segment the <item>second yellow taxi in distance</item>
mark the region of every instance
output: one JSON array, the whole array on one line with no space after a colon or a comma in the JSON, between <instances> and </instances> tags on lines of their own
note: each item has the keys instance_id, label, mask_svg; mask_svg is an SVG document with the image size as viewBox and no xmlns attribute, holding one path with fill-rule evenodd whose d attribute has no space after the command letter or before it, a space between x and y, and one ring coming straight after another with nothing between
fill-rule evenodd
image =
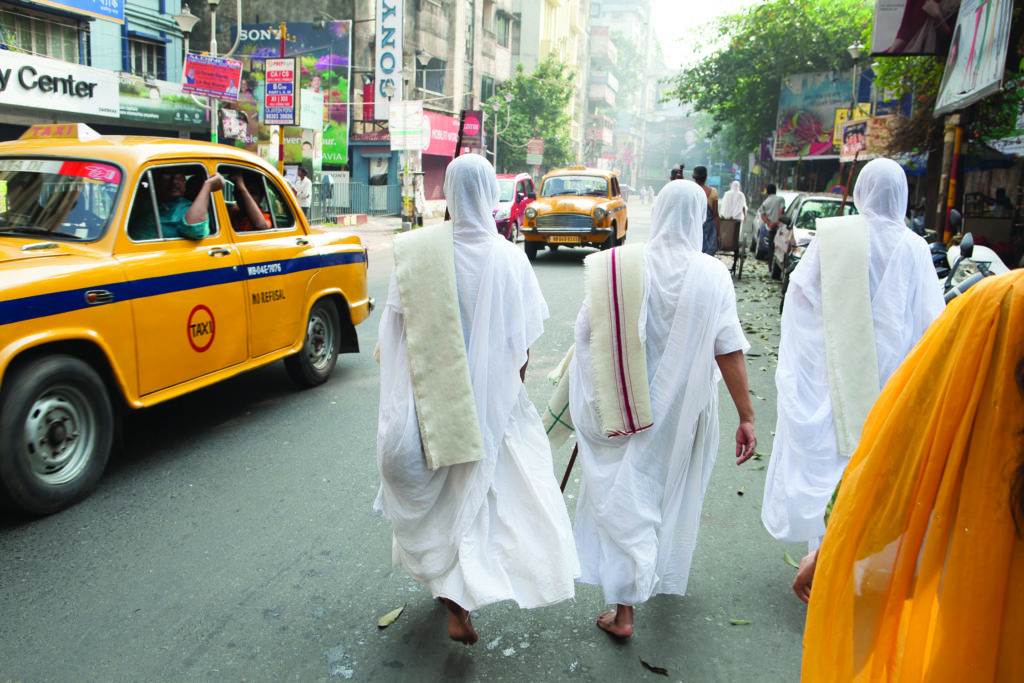
<instances>
[{"instance_id":1,"label":"second yellow taxi in distance","mask_svg":"<svg viewBox=\"0 0 1024 683\"><path fill-rule=\"evenodd\" d=\"M552 171L543 177L538 197L526 210L521 231L527 256L533 261L541 248L548 246L553 252L560 246L588 246L606 249L623 244L629 227L626 204L622 197L617 176L610 172L582 166L575 166Z\"/></svg>"},{"instance_id":2,"label":"second yellow taxi in distance","mask_svg":"<svg viewBox=\"0 0 1024 683\"><path fill-rule=\"evenodd\" d=\"M282 358L297 383L309 387L327 381L339 353L359 351L356 328L373 309L366 285L367 255L358 235L310 226L280 174L257 156L226 146L164 138L101 136L82 124L45 124L31 127L20 140L0 145L0 501L37 515L54 512L84 497L96 484L106 466L121 409L148 407Z\"/></svg>"}]
</instances>

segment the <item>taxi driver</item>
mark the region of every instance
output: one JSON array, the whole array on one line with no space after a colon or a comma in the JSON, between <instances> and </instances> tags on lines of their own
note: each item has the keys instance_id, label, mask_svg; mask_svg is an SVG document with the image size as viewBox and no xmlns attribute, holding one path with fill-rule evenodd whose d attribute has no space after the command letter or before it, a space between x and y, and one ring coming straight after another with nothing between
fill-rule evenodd
<instances>
[{"instance_id":1,"label":"taxi driver","mask_svg":"<svg viewBox=\"0 0 1024 683\"><path fill-rule=\"evenodd\" d=\"M180 238L199 240L209 236L209 206L211 193L223 190L223 178L218 174L214 174L204 182L192 201L186 197L187 176L181 170L153 170L161 231L163 239ZM154 214L145 210L132 221L131 232L133 238L137 240L157 239L160 235L157 229Z\"/></svg>"}]
</instances>

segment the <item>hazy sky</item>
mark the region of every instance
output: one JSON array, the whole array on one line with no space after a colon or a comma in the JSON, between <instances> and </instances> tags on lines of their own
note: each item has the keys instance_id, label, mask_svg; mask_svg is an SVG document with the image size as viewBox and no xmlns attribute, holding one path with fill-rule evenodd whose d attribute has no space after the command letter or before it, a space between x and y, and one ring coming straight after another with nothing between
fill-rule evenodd
<instances>
[{"instance_id":1,"label":"hazy sky","mask_svg":"<svg viewBox=\"0 0 1024 683\"><path fill-rule=\"evenodd\" d=\"M752 4L757 0L652 0L653 24L665 54L668 65L674 70L695 57L700 29L715 17L732 12Z\"/></svg>"}]
</instances>

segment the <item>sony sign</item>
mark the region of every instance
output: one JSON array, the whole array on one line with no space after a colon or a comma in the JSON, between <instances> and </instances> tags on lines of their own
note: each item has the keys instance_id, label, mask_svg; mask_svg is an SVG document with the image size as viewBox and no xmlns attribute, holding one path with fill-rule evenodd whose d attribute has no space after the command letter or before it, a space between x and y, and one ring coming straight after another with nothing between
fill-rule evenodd
<instances>
[{"instance_id":1,"label":"sony sign","mask_svg":"<svg viewBox=\"0 0 1024 683\"><path fill-rule=\"evenodd\" d=\"M389 118L388 100L403 100L403 25L404 17L403 4L405 0L377 0L375 56L375 119L385 120Z\"/></svg>"}]
</instances>

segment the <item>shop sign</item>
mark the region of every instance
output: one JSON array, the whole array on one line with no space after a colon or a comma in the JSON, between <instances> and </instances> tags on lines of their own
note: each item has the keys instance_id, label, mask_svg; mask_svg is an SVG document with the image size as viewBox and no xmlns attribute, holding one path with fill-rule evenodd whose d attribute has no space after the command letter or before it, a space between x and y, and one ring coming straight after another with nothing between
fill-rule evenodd
<instances>
[{"instance_id":1,"label":"shop sign","mask_svg":"<svg viewBox=\"0 0 1024 683\"><path fill-rule=\"evenodd\" d=\"M196 102L191 95L183 93L180 84L163 81L147 81L141 77L120 73L119 98L120 117L124 120L182 126L204 127L207 123L208 118L205 108Z\"/></svg>"},{"instance_id":2,"label":"shop sign","mask_svg":"<svg viewBox=\"0 0 1024 683\"><path fill-rule=\"evenodd\" d=\"M839 160L843 163L847 163L856 160L866 160L865 152L867 148L868 120L848 121L842 128L842 143Z\"/></svg>"},{"instance_id":3,"label":"shop sign","mask_svg":"<svg viewBox=\"0 0 1024 683\"><path fill-rule=\"evenodd\" d=\"M840 150L834 139L835 111L843 106L849 106L852 96L853 83L852 72L823 72L800 74L785 77L782 81L775 138L774 158L778 160L819 159L836 159Z\"/></svg>"},{"instance_id":4,"label":"shop sign","mask_svg":"<svg viewBox=\"0 0 1024 683\"><path fill-rule=\"evenodd\" d=\"M851 117L851 107L843 107L837 108L835 112L833 142L837 146L841 146L843 141L844 127L847 121L861 120L869 118L872 114L870 103L862 103L853 108Z\"/></svg>"},{"instance_id":5,"label":"shop sign","mask_svg":"<svg viewBox=\"0 0 1024 683\"><path fill-rule=\"evenodd\" d=\"M376 14L375 59L375 115L377 119L389 119L388 106L391 101L397 102L403 100L403 42L404 0L377 0Z\"/></svg>"},{"instance_id":6,"label":"shop sign","mask_svg":"<svg viewBox=\"0 0 1024 683\"><path fill-rule=\"evenodd\" d=\"M120 24L124 24L124 0L35 0L36 3L64 10L71 13L109 21Z\"/></svg>"},{"instance_id":7,"label":"shop sign","mask_svg":"<svg viewBox=\"0 0 1024 683\"><path fill-rule=\"evenodd\" d=\"M478 148L482 147L483 141L483 110L463 110L462 115L462 144L464 148Z\"/></svg>"},{"instance_id":8,"label":"shop sign","mask_svg":"<svg viewBox=\"0 0 1024 683\"><path fill-rule=\"evenodd\" d=\"M322 131L324 126L324 98L323 94L307 89L300 90L300 107L299 126L304 129L308 129Z\"/></svg>"},{"instance_id":9,"label":"shop sign","mask_svg":"<svg viewBox=\"0 0 1024 683\"><path fill-rule=\"evenodd\" d=\"M268 125L296 125L296 67L294 58L281 58L279 59L267 59L265 65L264 118L264 123Z\"/></svg>"},{"instance_id":10,"label":"shop sign","mask_svg":"<svg viewBox=\"0 0 1024 683\"><path fill-rule=\"evenodd\" d=\"M938 115L962 109L1000 90L1007 56L1014 0L963 0L960 5L957 22L941 82L934 112Z\"/></svg>"},{"instance_id":11,"label":"shop sign","mask_svg":"<svg viewBox=\"0 0 1024 683\"><path fill-rule=\"evenodd\" d=\"M423 143L423 154L451 158L455 156L458 138L459 121L456 117L431 111L424 111L422 121Z\"/></svg>"},{"instance_id":12,"label":"shop sign","mask_svg":"<svg viewBox=\"0 0 1024 683\"><path fill-rule=\"evenodd\" d=\"M898 56L943 54L949 42L957 12L957 2L920 2L916 0L876 0L871 43L873 55ZM929 4L934 6L931 10L922 7Z\"/></svg>"},{"instance_id":13,"label":"shop sign","mask_svg":"<svg viewBox=\"0 0 1024 683\"><path fill-rule=\"evenodd\" d=\"M114 72L51 59L23 54L5 50L0 53L0 104L44 109L50 112L83 114L115 118L119 116L118 95L118 77Z\"/></svg>"},{"instance_id":14,"label":"shop sign","mask_svg":"<svg viewBox=\"0 0 1024 683\"><path fill-rule=\"evenodd\" d=\"M392 151L421 151L424 145L423 132L423 102L418 101L410 101L392 102L389 114L389 126L391 147Z\"/></svg>"},{"instance_id":15,"label":"shop sign","mask_svg":"<svg viewBox=\"0 0 1024 683\"><path fill-rule=\"evenodd\" d=\"M184 67L184 74L181 87L183 92L198 95L205 95L219 99L232 100L238 100L241 77L242 65L238 60L189 53L186 57Z\"/></svg>"}]
</instances>

